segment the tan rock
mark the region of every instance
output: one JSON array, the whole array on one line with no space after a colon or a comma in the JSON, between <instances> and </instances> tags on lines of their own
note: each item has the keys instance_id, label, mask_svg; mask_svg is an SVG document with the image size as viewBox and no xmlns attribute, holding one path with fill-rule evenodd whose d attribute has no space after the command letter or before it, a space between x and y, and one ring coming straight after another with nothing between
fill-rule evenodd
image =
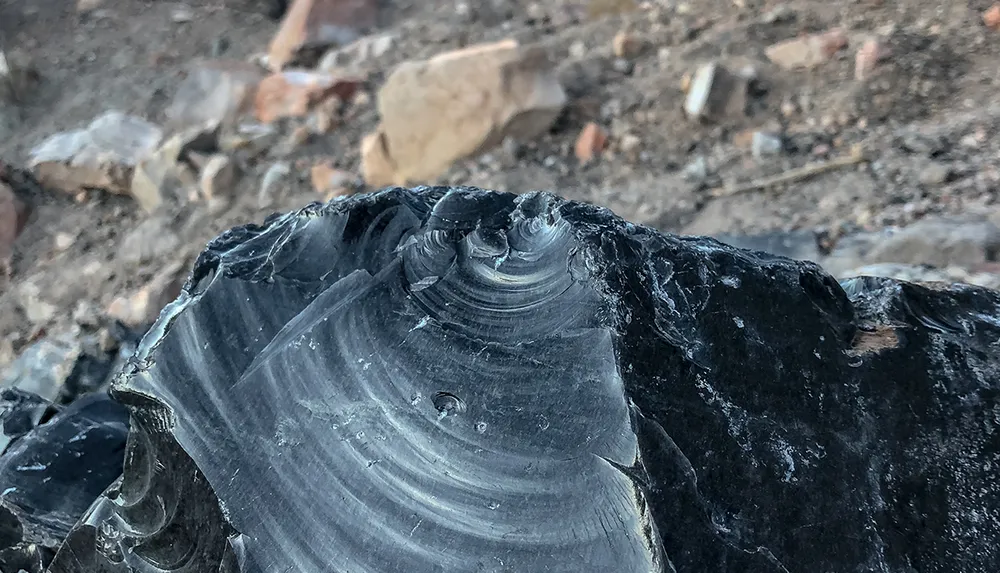
<instances>
[{"instance_id":1,"label":"tan rock","mask_svg":"<svg viewBox=\"0 0 1000 573\"><path fill-rule=\"evenodd\" d=\"M106 311L109 316L129 326L135 327L144 325L154 322L162 309L180 294L185 278L184 270L186 265L181 262L175 262L162 269L145 285L132 295L119 297L113 301Z\"/></svg>"},{"instance_id":2,"label":"tan rock","mask_svg":"<svg viewBox=\"0 0 1000 573\"><path fill-rule=\"evenodd\" d=\"M255 115L258 120L267 123L286 117L302 117L307 115L314 107L325 100L335 96L343 100L349 100L360 86L363 80L355 76L339 76L306 70L286 70L274 74L264 79L260 84L254 100Z\"/></svg>"},{"instance_id":3,"label":"tan rock","mask_svg":"<svg viewBox=\"0 0 1000 573\"><path fill-rule=\"evenodd\" d=\"M773 45L767 48L765 52L769 60L780 67L788 70L813 68L827 62L839 51L847 47L848 39L845 33L839 29L833 29L826 32L790 39Z\"/></svg>"},{"instance_id":4,"label":"tan rock","mask_svg":"<svg viewBox=\"0 0 1000 573\"><path fill-rule=\"evenodd\" d=\"M869 39L858 49L855 59L855 79L860 81L865 79L871 75L879 61L887 58L890 54L890 50L877 39Z\"/></svg>"},{"instance_id":5,"label":"tan rock","mask_svg":"<svg viewBox=\"0 0 1000 573\"><path fill-rule=\"evenodd\" d=\"M396 171L396 166L388 154L385 135L379 126L376 132L369 134L363 138L361 145L361 156L362 176L368 185L377 188L400 184Z\"/></svg>"},{"instance_id":6,"label":"tan rock","mask_svg":"<svg viewBox=\"0 0 1000 573\"><path fill-rule=\"evenodd\" d=\"M264 76L263 72L253 64L237 60L200 60L194 62L188 69L186 78L182 81L166 111L167 127L172 130L201 126L215 127L235 124L238 118L251 110L258 85Z\"/></svg>"},{"instance_id":7,"label":"tan rock","mask_svg":"<svg viewBox=\"0 0 1000 573\"><path fill-rule=\"evenodd\" d=\"M185 147L186 138L181 135L175 135L169 139L157 150L140 159L134 170L130 185L130 193L146 212L151 213L166 203L178 204L186 202L198 184L198 177L192 168L181 160Z\"/></svg>"},{"instance_id":8,"label":"tan rock","mask_svg":"<svg viewBox=\"0 0 1000 573\"><path fill-rule=\"evenodd\" d=\"M376 24L378 13L378 0L294 0L287 11L279 29L269 46L268 63L272 70L277 71L292 63L306 50L322 50L332 46L349 44L360 37L362 31L372 27Z\"/></svg>"},{"instance_id":9,"label":"tan rock","mask_svg":"<svg viewBox=\"0 0 1000 573\"><path fill-rule=\"evenodd\" d=\"M11 273L11 261L14 243L25 226L29 213L27 206L16 195L12 188L0 181L0 274L9 277Z\"/></svg>"},{"instance_id":10,"label":"tan rock","mask_svg":"<svg viewBox=\"0 0 1000 573\"><path fill-rule=\"evenodd\" d=\"M605 130L595 123L590 122L583 128L576 141L574 149L575 154L580 163L587 163L594 159L594 157L604 150L607 145L608 138Z\"/></svg>"},{"instance_id":11,"label":"tan rock","mask_svg":"<svg viewBox=\"0 0 1000 573\"><path fill-rule=\"evenodd\" d=\"M355 188L354 181L354 175L346 171L334 167L330 161L322 161L313 165L310 171L311 182L314 189L328 201L335 197L352 194Z\"/></svg>"},{"instance_id":12,"label":"tan rock","mask_svg":"<svg viewBox=\"0 0 1000 573\"><path fill-rule=\"evenodd\" d=\"M42 185L71 193L87 188L103 189L116 194L128 194L133 171L139 160L157 147L164 134L159 127L140 118L113 111L96 118L87 128L55 134L32 150L29 164Z\"/></svg>"},{"instance_id":13,"label":"tan rock","mask_svg":"<svg viewBox=\"0 0 1000 573\"><path fill-rule=\"evenodd\" d=\"M199 182L202 197L208 199L232 196L238 175L235 163L226 155L219 154L210 158L206 163L200 175Z\"/></svg>"},{"instance_id":14,"label":"tan rock","mask_svg":"<svg viewBox=\"0 0 1000 573\"><path fill-rule=\"evenodd\" d=\"M369 145L369 158L391 158L397 182L429 182L444 173L454 161L476 155L497 145L508 137L517 140L530 140L547 131L566 103L566 95L553 72L553 67L541 49L520 46L513 40L480 45L442 54L428 60L403 63L391 73L378 93L378 110L382 120L383 141L378 145ZM366 174L382 171L383 166L362 168Z\"/></svg>"},{"instance_id":15,"label":"tan rock","mask_svg":"<svg viewBox=\"0 0 1000 573\"><path fill-rule=\"evenodd\" d=\"M644 46L642 40L637 36L626 31L620 31L614 37L612 43L612 51L615 56L621 58L633 59L640 55Z\"/></svg>"}]
</instances>

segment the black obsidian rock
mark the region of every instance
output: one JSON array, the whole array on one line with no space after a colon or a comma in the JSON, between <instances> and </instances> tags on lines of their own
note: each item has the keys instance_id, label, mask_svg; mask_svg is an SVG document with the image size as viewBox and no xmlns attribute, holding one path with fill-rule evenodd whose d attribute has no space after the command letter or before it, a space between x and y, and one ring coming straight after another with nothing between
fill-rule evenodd
<instances>
[{"instance_id":1,"label":"black obsidian rock","mask_svg":"<svg viewBox=\"0 0 1000 573\"><path fill-rule=\"evenodd\" d=\"M181 297L165 310L113 387L113 396L131 410L132 425L124 475L85 515L53 562L51 572L183 571L188 572L484 572L995 573L1000 567L1000 372L1000 294L977 288L859 279L840 284L814 265L730 247L710 239L670 236L629 224L603 209L542 194L510 195L463 188L394 189L300 211L225 233L203 252Z\"/></svg>"},{"instance_id":2,"label":"black obsidian rock","mask_svg":"<svg viewBox=\"0 0 1000 573\"><path fill-rule=\"evenodd\" d=\"M38 421L47 404L38 397L6 389L2 395L10 406L5 424L5 437L9 436L9 425L17 429L6 452L0 458L0 573L17 573L22 570L34 573L41 571L79 519L113 482L121 476L129 422L128 412L105 393L89 393L62 409L46 422L22 432L25 426Z\"/></svg>"}]
</instances>

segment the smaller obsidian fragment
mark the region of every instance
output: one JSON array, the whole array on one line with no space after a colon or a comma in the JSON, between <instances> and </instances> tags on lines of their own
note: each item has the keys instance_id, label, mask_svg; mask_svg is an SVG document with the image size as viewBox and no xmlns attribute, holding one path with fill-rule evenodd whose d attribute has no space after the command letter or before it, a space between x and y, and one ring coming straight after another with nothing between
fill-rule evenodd
<instances>
[{"instance_id":1,"label":"smaller obsidian fragment","mask_svg":"<svg viewBox=\"0 0 1000 573\"><path fill-rule=\"evenodd\" d=\"M14 388L0 389L0 454L6 451L9 445L32 430L40 423L50 406L48 402L37 395Z\"/></svg>"},{"instance_id":2,"label":"smaller obsidian fragment","mask_svg":"<svg viewBox=\"0 0 1000 573\"><path fill-rule=\"evenodd\" d=\"M48 422L36 427L19 437L0 458L0 573L36 570L23 563L50 560L54 551L81 516L121 473L128 430L128 413L105 393L92 393L84 396L58 413ZM14 426L30 422L32 399L9 390L3 394L21 399L25 410L9 419Z\"/></svg>"}]
</instances>

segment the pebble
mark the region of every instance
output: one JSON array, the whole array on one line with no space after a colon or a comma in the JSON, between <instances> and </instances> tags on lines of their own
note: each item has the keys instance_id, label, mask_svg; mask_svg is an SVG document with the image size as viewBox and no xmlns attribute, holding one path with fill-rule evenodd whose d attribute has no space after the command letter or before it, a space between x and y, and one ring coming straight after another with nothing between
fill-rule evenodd
<instances>
[{"instance_id":1,"label":"pebble","mask_svg":"<svg viewBox=\"0 0 1000 573\"><path fill-rule=\"evenodd\" d=\"M779 154L783 149L783 142L780 136L765 132L757 131L753 133L751 141L751 148L753 157L758 159L767 156Z\"/></svg>"},{"instance_id":2,"label":"pebble","mask_svg":"<svg viewBox=\"0 0 1000 573\"><path fill-rule=\"evenodd\" d=\"M699 156L687 165L683 170L683 176L686 180L697 183L703 183L708 177L708 166L706 158L703 156Z\"/></svg>"},{"instance_id":3,"label":"pebble","mask_svg":"<svg viewBox=\"0 0 1000 573\"><path fill-rule=\"evenodd\" d=\"M719 63L713 62L700 67L690 81L684 104L684 109L688 118L694 121L706 120L718 121L727 115L740 115L745 112L748 85L745 79L729 71Z\"/></svg>"},{"instance_id":4,"label":"pebble","mask_svg":"<svg viewBox=\"0 0 1000 573\"><path fill-rule=\"evenodd\" d=\"M940 185L946 182L951 174L951 167L945 164L937 162L933 162L922 169L919 175L919 182L924 185L933 186Z\"/></svg>"},{"instance_id":5,"label":"pebble","mask_svg":"<svg viewBox=\"0 0 1000 573\"><path fill-rule=\"evenodd\" d=\"M177 6L171 12L171 20L175 23L187 23L194 20L195 16L191 8L184 6Z\"/></svg>"},{"instance_id":6,"label":"pebble","mask_svg":"<svg viewBox=\"0 0 1000 573\"><path fill-rule=\"evenodd\" d=\"M606 131L596 123L590 122L583 129L580 133L576 141L574 148L574 153L581 164L588 163L604 150L607 144L608 139Z\"/></svg>"},{"instance_id":7,"label":"pebble","mask_svg":"<svg viewBox=\"0 0 1000 573\"><path fill-rule=\"evenodd\" d=\"M637 135L631 134L626 134L621 137L619 144L619 147L623 153L630 154L637 152L641 145L641 140Z\"/></svg>"},{"instance_id":8,"label":"pebble","mask_svg":"<svg viewBox=\"0 0 1000 573\"><path fill-rule=\"evenodd\" d=\"M634 68L634 64L628 60L623 58L617 58L612 62L612 67L616 72L621 73L627 75L631 74Z\"/></svg>"},{"instance_id":9,"label":"pebble","mask_svg":"<svg viewBox=\"0 0 1000 573\"><path fill-rule=\"evenodd\" d=\"M876 39L868 39L864 43L857 51L855 59L855 79L859 81L863 80L870 76L874 70L878 62L886 58L890 55L888 48Z\"/></svg>"},{"instance_id":10,"label":"pebble","mask_svg":"<svg viewBox=\"0 0 1000 573\"><path fill-rule=\"evenodd\" d=\"M287 181L291 174L291 165L287 162L281 161L273 164L269 167L262 179L261 185L258 194L258 207L262 209L270 207L274 205L276 201L276 196L281 192L281 188L286 185Z\"/></svg>"},{"instance_id":11,"label":"pebble","mask_svg":"<svg viewBox=\"0 0 1000 573\"><path fill-rule=\"evenodd\" d=\"M219 198L231 195L233 193L237 178L236 166L227 155L218 154L210 158L203 169L199 179L199 183L202 194L206 199Z\"/></svg>"},{"instance_id":12,"label":"pebble","mask_svg":"<svg viewBox=\"0 0 1000 573\"><path fill-rule=\"evenodd\" d=\"M64 232L58 232L54 237L54 246L57 251L65 251L73 245L76 239L72 234Z\"/></svg>"},{"instance_id":13,"label":"pebble","mask_svg":"<svg viewBox=\"0 0 1000 573\"><path fill-rule=\"evenodd\" d=\"M786 70L805 69L816 67L830 60L840 50L848 46L848 39L846 33L839 29L833 29L826 32L793 38L770 46L765 51L767 58L776 65Z\"/></svg>"},{"instance_id":14,"label":"pebble","mask_svg":"<svg viewBox=\"0 0 1000 573\"><path fill-rule=\"evenodd\" d=\"M637 37L625 31L620 31L614 37L612 43L613 54L618 58L633 59L640 55L643 46L641 40Z\"/></svg>"},{"instance_id":15,"label":"pebble","mask_svg":"<svg viewBox=\"0 0 1000 573\"><path fill-rule=\"evenodd\" d=\"M763 15L762 22L769 24L773 24L793 20L796 15L794 10L789 4L779 4Z\"/></svg>"},{"instance_id":16,"label":"pebble","mask_svg":"<svg viewBox=\"0 0 1000 573\"><path fill-rule=\"evenodd\" d=\"M984 12L982 17L985 25L990 29L996 31L1000 31L1000 3L996 3Z\"/></svg>"}]
</instances>

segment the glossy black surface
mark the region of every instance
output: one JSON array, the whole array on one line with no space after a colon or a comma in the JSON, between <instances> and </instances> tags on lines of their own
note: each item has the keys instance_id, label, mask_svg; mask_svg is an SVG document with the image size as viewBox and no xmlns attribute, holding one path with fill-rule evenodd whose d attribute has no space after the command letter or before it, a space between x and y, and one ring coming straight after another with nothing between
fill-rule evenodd
<instances>
[{"instance_id":1,"label":"glossy black surface","mask_svg":"<svg viewBox=\"0 0 1000 573\"><path fill-rule=\"evenodd\" d=\"M1000 333L999 294L970 287L923 286L863 278L840 285L814 265L736 249L709 239L673 237L629 224L598 208L539 194L518 196L467 189L388 190L272 218L265 226L234 229L213 242L200 258L185 291L152 328L112 392L133 414L124 478L90 509L54 561L51 572L122 571L485 572L995 572L1000 566L998 344Z\"/></svg>"},{"instance_id":2,"label":"glossy black surface","mask_svg":"<svg viewBox=\"0 0 1000 573\"><path fill-rule=\"evenodd\" d=\"M80 398L54 415L51 419L17 436L0 459L0 571L14 573L23 570L33 573L40 571L78 520L113 481L121 475L128 428L128 413L121 405L111 400L107 393L93 393ZM40 406L44 412L45 403L40 399L19 395L22 417L34 414ZM5 429L16 417L5 420ZM8 399L12 390L3 392Z\"/></svg>"}]
</instances>

